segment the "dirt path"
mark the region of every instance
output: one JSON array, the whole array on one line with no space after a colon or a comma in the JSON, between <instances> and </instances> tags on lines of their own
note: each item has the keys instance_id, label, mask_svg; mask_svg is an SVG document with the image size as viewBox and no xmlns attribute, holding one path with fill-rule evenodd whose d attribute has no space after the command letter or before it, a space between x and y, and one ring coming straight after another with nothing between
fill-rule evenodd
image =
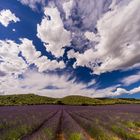
<instances>
[{"instance_id":1,"label":"dirt path","mask_svg":"<svg viewBox=\"0 0 140 140\"><path fill-rule=\"evenodd\" d=\"M63 133L58 133L56 137L56 140L65 140Z\"/></svg>"},{"instance_id":2,"label":"dirt path","mask_svg":"<svg viewBox=\"0 0 140 140\"><path fill-rule=\"evenodd\" d=\"M57 133L56 131L56 136L55 140L65 140L64 135L62 131L62 127L63 115L63 108L62 110L59 123Z\"/></svg>"},{"instance_id":3,"label":"dirt path","mask_svg":"<svg viewBox=\"0 0 140 140\"><path fill-rule=\"evenodd\" d=\"M94 139L82 128L81 128L85 137L88 139L86 140L96 140Z\"/></svg>"}]
</instances>

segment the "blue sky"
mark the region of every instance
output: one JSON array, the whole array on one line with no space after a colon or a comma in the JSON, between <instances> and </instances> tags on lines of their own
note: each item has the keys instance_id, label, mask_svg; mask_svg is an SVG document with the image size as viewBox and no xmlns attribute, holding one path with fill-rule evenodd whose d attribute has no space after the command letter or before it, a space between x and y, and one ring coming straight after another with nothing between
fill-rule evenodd
<instances>
[{"instance_id":1,"label":"blue sky","mask_svg":"<svg viewBox=\"0 0 140 140\"><path fill-rule=\"evenodd\" d=\"M82 0L52 0L48 1L42 0L10 0L12 1L5 0L0 2L0 94L4 95L11 94L24 94L33 93L45 96L58 97L62 97L70 95L80 95L92 97L121 97L140 98L140 36L138 31L140 30L140 18L138 15L139 12L140 0L90 0L86 1Z\"/></svg>"}]
</instances>

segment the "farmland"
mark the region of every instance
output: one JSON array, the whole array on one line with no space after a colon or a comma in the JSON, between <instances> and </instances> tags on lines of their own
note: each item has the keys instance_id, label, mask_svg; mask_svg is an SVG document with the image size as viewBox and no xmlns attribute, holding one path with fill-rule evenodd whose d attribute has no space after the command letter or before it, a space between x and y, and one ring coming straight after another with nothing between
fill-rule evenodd
<instances>
[{"instance_id":1,"label":"farmland","mask_svg":"<svg viewBox=\"0 0 140 140\"><path fill-rule=\"evenodd\" d=\"M140 140L140 106L137 104L125 104L121 105L117 105L113 105L91 106L80 106L58 105L34 105L26 106L28 105L20 106L0 106L0 140Z\"/></svg>"}]
</instances>

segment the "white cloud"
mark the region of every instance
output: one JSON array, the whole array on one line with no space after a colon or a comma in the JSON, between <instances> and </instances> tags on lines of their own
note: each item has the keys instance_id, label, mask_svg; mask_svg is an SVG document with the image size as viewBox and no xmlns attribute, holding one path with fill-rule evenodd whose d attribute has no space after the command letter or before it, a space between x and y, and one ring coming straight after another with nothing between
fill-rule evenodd
<instances>
[{"instance_id":1,"label":"white cloud","mask_svg":"<svg viewBox=\"0 0 140 140\"><path fill-rule=\"evenodd\" d=\"M45 56L41 56L41 52L40 51L36 51L35 47L32 42L32 41L25 38L20 40L22 41L22 42L19 47L22 53L22 54L25 58L29 64L35 64L38 68L39 72L41 72L49 70L54 70L58 68L62 69L63 67L64 69L65 65L63 61L58 62L55 60L50 60Z\"/></svg>"},{"instance_id":2,"label":"white cloud","mask_svg":"<svg viewBox=\"0 0 140 140\"><path fill-rule=\"evenodd\" d=\"M112 0L112 2L109 7L110 9L114 9L115 6L116 8L116 1L118 0Z\"/></svg>"},{"instance_id":3,"label":"white cloud","mask_svg":"<svg viewBox=\"0 0 140 140\"><path fill-rule=\"evenodd\" d=\"M0 77L0 83L1 81L0 87L4 92L6 94L15 94L15 93L19 94L34 93L43 95L47 96L56 97L62 97L68 95L76 94L80 94L82 92L78 93L85 85L81 84L74 83L74 80L68 81L68 79L69 77L65 75L60 76L51 74L45 74L33 71L27 71L24 75L24 79L19 79L12 76L10 76ZM50 86L53 87L57 87L57 89L48 89L46 88ZM84 94L84 91L83 92Z\"/></svg>"},{"instance_id":4,"label":"white cloud","mask_svg":"<svg viewBox=\"0 0 140 140\"><path fill-rule=\"evenodd\" d=\"M47 57L43 56L39 58L35 63L35 65L37 65L39 69L39 72L47 71L51 70L49 71L57 69L61 69L65 68L65 65L63 61L58 62L55 60L49 60Z\"/></svg>"},{"instance_id":5,"label":"white cloud","mask_svg":"<svg viewBox=\"0 0 140 140\"><path fill-rule=\"evenodd\" d=\"M99 42L99 38L100 40L99 36L96 36L98 35L93 32L86 31L84 34L87 39L91 41L98 42Z\"/></svg>"},{"instance_id":6,"label":"white cloud","mask_svg":"<svg viewBox=\"0 0 140 140\"><path fill-rule=\"evenodd\" d=\"M94 80L86 84L82 83L77 83L73 82L76 80L68 80L70 76L64 75L59 76L55 74L50 74L48 73L46 74L35 71L28 70L23 74L23 78L21 79L20 79L13 75L8 75L1 77L0 78L0 88L3 94L7 95L8 94L23 94L34 93L40 95L52 97L58 97L58 98L67 96L72 95L81 95L95 98L96 97L115 97L124 94L132 94L139 93L140 91L140 87L135 88L129 91L125 89L117 87L120 85L118 85L102 89L87 89L86 87L92 84L96 84Z\"/></svg>"},{"instance_id":7,"label":"white cloud","mask_svg":"<svg viewBox=\"0 0 140 140\"><path fill-rule=\"evenodd\" d=\"M132 66L121 71L125 71L124 72L126 71L135 69L140 70L140 63L137 63Z\"/></svg>"},{"instance_id":8,"label":"white cloud","mask_svg":"<svg viewBox=\"0 0 140 140\"><path fill-rule=\"evenodd\" d=\"M32 42L31 40L24 38L19 40L23 41L22 42L19 47L22 53L22 54L30 65L31 64L33 63L40 57L41 53L40 51L36 51L35 47Z\"/></svg>"},{"instance_id":9,"label":"white cloud","mask_svg":"<svg viewBox=\"0 0 140 140\"><path fill-rule=\"evenodd\" d=\"M113 93L118 96L124 94L133 94L140 93L140 86L138 87L136 87L130 90L127 90L123 88L117 88L115 92Z\"/></svg>"},{"instance_id":10,"label":"white cloud","mask_svg":"<svg viewBox=\"0 0 140 140\"><path fill-rule=\"evenodd\" d=\"M120 69L124 69L129 68L138 63L139 63L140 59L140 51L138 51L140 46L140 36L139 32L140 28L139 23L140 25L140 15L139 17L140 8L139 10L140 5L140 1L138 0L134 0L129 3L129 4L121 6L117 6L111 11L110 11L103 15L103 17L97 22L98 36L100 36L100 38L99 42L95 47L91 48L83 53L84 54L80 54L76 53L75 56L77 60L77 61L75 65L85 65L91 68L95 74L101 74L99 73L109 72ZM100 63L102 65L97 65Z\"/></svg>"},{"instance_id":11,"label":"white cloud","mask_svg":"<svg viewBox=\"0 0 140 140\"><path fill-rule=\"evenodd\" d=\"M64 47L69 44L71 40L71 36L70 32L65 29L64 28L63 23L61 19L60 14L57 8L58 7L46 7L44 13L45 15L40 24L37 25L37 35L41 40L44 44L46 48L46 50L50 52L57 57L59 57L63 55L64 51L63 47Z\"/></svg>"},{"instance_id":12,"label":"white cloud","mask_svg":"<svg viewBox=\"0 0 140 140\"><path fill-rule=\"evenodd\" d=\"M0 22L3 26L7 27L10 23L11 22L15 22L15 23L21 20L17 17L16 17L14 13L13 13L8 9L4 9L0 11Z\"/></svg>"},{"instance_id":13,"label":"white cloud","mask_svg":"<svg viewBox=\"0 0 140 140\"><path fill-rule=\"evenodd\" d=\"M71 13L71 11L73 4L73 0L70 0L63 3L63 8L65 12L66 16L66 19L68 19Z\"/></svg>"},{"instance_id":14,"label":"white cloud","mask_svg":"<svg viewBox=\"0 0 140 140\"><path fill-rule=\"evenodd\" d=\"M140 81L140 72L138 72L138 73L127 77L122 79L121 82L122 83L125 85L129 86L130 85L139 81Z\"/></svg>"},{"instance_id":15,"label":"white cloud","mask_svg":"<svg viewBox=\"0 0 140 140\"><path fill-rule=\"evenodd\" d=\"M41 56L41 52L36 50L34 45L33 44L31 40L24 38L20 40L22 41L20 42L22 43L18 44L11 40L0 40L0 71L11 74L14 73L14 74L18 74L22 73L26 70L27 70L30 64L35 64L37 67L39 72L48 71L57 69L61 69L65 67L65 65L63 61L56 62L58 61L54 60L50 60L45 56ZM20 52L21 54L23 56L20 56ZM26 62L25 62L24 57L26 60ZM27 62L27 65L26 63Z\"/></svg>"},{"instance_id":16,"label":"white cloud","mask_svg":"<svg viewBox=\"0 0 140 140\"><path fill-rule=\"evenodd\" d=\"M99 34L101 35L101 40L99 44L96 48L99 48L98 51L102 58L102 60L100 60L104 63L99 67L95 69L97 73L116 70L130 67L140 61L140 53L138 50L140 46L140 36L138 32L139 29L140 31L139 23L140 25L140 17L137 15L140 11L139 7L140 5L140 1L138 0L134 0L127 6L122 7L115 10L104 15L104 17L98 22L97 26L99 30ZM135 20L134 18L135 15Z\"/></svg>"},{"instance_id":17,"label":"white cloud","mask_svg":"<svg viewBox=\"0 0 140 140\"><path fill-rule=\"evenodd\" d=\"M39 94L42 95L46 96L59 98L72 95L76 95L85 96L93 98L109 97L113 96L114 97L118 95L116 95L111 91L115 88L108 88L100 90L90 89L86 89L85 87L86 85L79 84L73 83L71 81L69 82L65 81L68 85L68 87L66 87L63 89L57 90L59 89L55 90L42 90L42 93Z\"/></svg>"},{"instance_id":18,"label":"white cloud","mask_svg":"<svg viewBox=\"0 0 140 140\"><path fill-rule=\"evenodd\" d=\"M16 77L12 75L4 76L5 77L0 77L0 88L4 93L5 94L22 94L33 93L46 96L55 97L62 97L70 95L80 95L92 97L100 96L107 96L103 93L104 91L100 91L98 92L103 94L99 94L93 89L86 89L84 88L88 85L87 84L77 83L74 82L74 79L69 81L69 76L64 75L60 76L53 74L45 74L34 71L26 71L24 75L22 76L24 77L23 79L19 79ZM48 87L56 87L56 89L54 88L55 89L46 88ZM106 92L107 91L109 91L109 89L106 89ZM95 84L94 81L93 84Z\"/></svg>"},{"instance_id":19,"label":"white cloud","mask_svg":"<svg viewBox=\"0 0 140 140\"><path fill-rule=\"evenodd\" d=\"M17 0L19 1L24 5L30 6L29 7L33 10L37 10L38 8L37 9L37 4L40 4L43 8L45 5L45 0Z\"/></svg>"},{"instance_id":20,"label":"white cloud","mask_svg":"<svg viewBox=\"0 0 140 140\"><path fill-rule=\"evenodd\" d=\"M129 91L131 94L138 93L140 93L140 86L138 87L137 87Z\"/></svg>"},{"instance_id":21,"label":"white cloud","mask_svg":"<svg viewBox=\"0 0 140 140\"><path fill-rule=\"evenodd\" d=\"M2 71L8 73L14 73L16 74L21 73L25 70L27 66L21 57L18 56L20 52L18 45L19 44L17 44L13 41L9 40L3 41L4 40L0 40L0 63L1 61L0 66L0 71Z\"/></svg>"},{"instance_id":22,"label":"white cloud","mask_svg":"<svg viewBox=\"0 0 140 140\"><path fill-rule=\"evenodd\" d=\"M99 66L95 63L100 62L98 57L98 59L97 60L96 55L93 50L94 49L89 49L83 53L75 52L74 50L70 50L68 53L68 58L76 58L76 63L73 64L74 68L77 66L86 66L92 68L93 68L93 64L95 68L95 66ZM92 62L93 58L95 60L96 61Z\"/></svg>"},{"instance_id":23,"label":"white cloud","mask_svg":"<svg viewBox=\"0 0 140 140\"><path fill-rule=\"evenodd\" d=\"M130 92L123 88L117 88L115 92L113 93L117 96L119 96L123 94L129 93Z\"/></svg>"}]
</instances>

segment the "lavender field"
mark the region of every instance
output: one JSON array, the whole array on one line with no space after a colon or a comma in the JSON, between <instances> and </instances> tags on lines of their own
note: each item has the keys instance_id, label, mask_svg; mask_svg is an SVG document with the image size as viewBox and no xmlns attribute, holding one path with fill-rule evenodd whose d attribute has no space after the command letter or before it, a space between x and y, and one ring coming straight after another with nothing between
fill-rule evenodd
<instances>
[{"instance_id":1,"label":"lavender field","mask_svg":"<svg viewBox=\"0 0 140 140\"><path fill-rule=\"evenodd\" d=\"M140 140L140 105L117 105L95 106L72 106L50 105L33 105L31 106L10 106L0 107L0 140Z\"/></svg>"}]
</instances>

